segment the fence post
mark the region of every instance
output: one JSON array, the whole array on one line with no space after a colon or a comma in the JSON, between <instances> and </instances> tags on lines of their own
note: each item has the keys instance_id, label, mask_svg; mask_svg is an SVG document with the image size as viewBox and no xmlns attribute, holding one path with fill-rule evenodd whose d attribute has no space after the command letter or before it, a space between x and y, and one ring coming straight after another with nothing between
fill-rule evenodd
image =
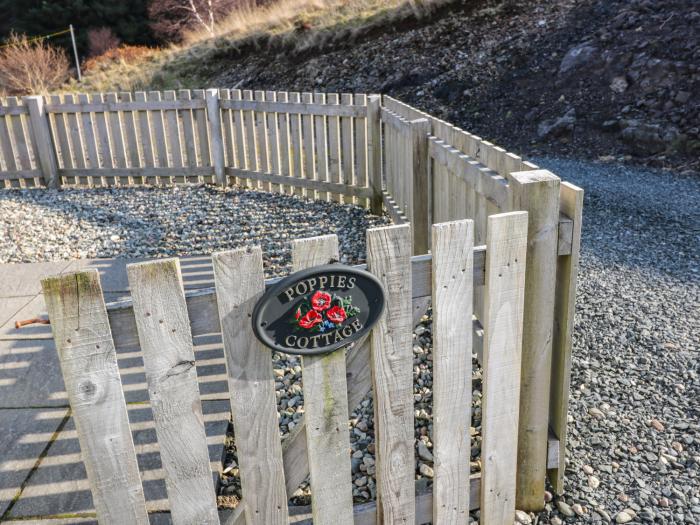
<instances>
[{"instance_id":1,"label":"fence post","mask_svg":"<svg viewBox=\"0 0 700 525\"><path fill-rule=\"evenodd\" d=\"M430 133L430 122L424 118L410 121L411 144L412 154L412 203L413 254L427 254L429 249L430 223L429 211L430 191L431 187L429 178L428 137Z\"/></svg>"},{"instance_id":2,"label":"fence post","mask_svg":"<svg viewBox=\"0 0 700 525\"><path fill-rule=\"evenodd\" d=\"M381 95L369 95L367 102L367 123L368 135L367 140L369 167L369 185L372 192L372 196L370 202L370 209L372 213L380 215L382 211L382 177L381 154L381 128L380 117Z\"/></svg>"},{"instance_id":3,"label":"fence post","mask_svg":"<svg viewBox=\"0 0 700 525\"><path fill-rule=\"evenodd\" d=\"M206 100L207 115L209 124L209 134L211 151L216 183L223 186L226 186L225 168L224 151L219 102L219 95L217 89L208 89L205 96Z\"/></svg>"},{"instance_id":4,"label":"fence post","mask_svg":"<svg viewBox=\"0 0 700 525\"><path fill-rule=\"evenodd\" d=\"M521 386L518 437L518 459L516 505L519 510L536 511L544 508L544 486L546 474L552 356L552 346L557 258L560 178L546 170L512 172L510 182L513 192L513 209L528 211L528 239L522 348Z\"/></svg>"},{"instance_id":5,"label":"fence post","mask_svg":"<svg viewBox=\"0 0 700 525\"><path fill-rule=\"evenodd\" d=\"M48 115L45 110L44 104L44 100L42 96L28 96L23 98L24 103L28 109L33 132L33 139L36 145L36 150L45 185L50 188L58 188L60 185L60 179L58 173L58 164L49 124Z\"/></svg>"}]
</instances>

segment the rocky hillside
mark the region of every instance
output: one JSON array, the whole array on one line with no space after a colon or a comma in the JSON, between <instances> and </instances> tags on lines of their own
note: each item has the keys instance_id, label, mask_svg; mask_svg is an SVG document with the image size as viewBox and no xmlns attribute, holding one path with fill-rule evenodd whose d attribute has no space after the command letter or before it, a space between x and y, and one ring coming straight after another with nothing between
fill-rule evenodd
<instances>
[{"instance_id":1,"label":"rocky hillside","mask_svg":"<svg viewBox=\"0 0 700 525\"><path fill-rule=\"evenodd\" d=\"M188 63L178 60L177 74L212 85L258 89L383 92L399 98L513 150L532 155L546 152L605 160L620 157L659 166L671 166L688 171L697 171L700 165L700 5L694 0L519 0L487 1L466 0L444 4L428 17L417 18L408 11L384 25L374 24L347 32L298 27L299 38L263 37L218 45ZM175 65L165 65L170 79Z\"/></svg>"}]
</instances>

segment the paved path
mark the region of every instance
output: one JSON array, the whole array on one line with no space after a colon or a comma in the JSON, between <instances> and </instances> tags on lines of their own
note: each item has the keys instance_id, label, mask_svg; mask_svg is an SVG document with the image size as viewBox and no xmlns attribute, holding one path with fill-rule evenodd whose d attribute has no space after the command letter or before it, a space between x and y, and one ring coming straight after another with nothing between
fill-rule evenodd
<instances>
[{"instance_id":1,"label":"paved path","mask_svg":"<svg viewBox=\"0 0 700 525\"><path fill-rule=\"evenodd\" d=\"M0 522L40 523L46 525L61 525L69 523L94 523L94 509L90 492L49 326L35 325L18 330L14 326L15 320L47 315L39 282L43 277L84 268L97 268L100 272L103 289L108 302L127 297L126 259L103 259L47 263L0 265L0 430ZM148 398L142 360L139 347L120 351L118 358L138 459L152 523L169 523L167 497ZM195 339L195 351L213 471L219 472L230 411L224 362L219 334ZM211 265L208 257L190 257L181 261L185 286L189 289L213 286Z\"/></svg>"}]
</instances>

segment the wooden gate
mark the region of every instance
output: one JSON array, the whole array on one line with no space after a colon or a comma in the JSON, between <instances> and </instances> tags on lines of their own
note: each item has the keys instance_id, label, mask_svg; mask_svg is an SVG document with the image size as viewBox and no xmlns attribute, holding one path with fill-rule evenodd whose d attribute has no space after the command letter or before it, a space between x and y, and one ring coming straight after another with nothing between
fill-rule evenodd
<instances>
[{"instance_id":1,"label":"wooden gate","mask_svg":"<svg viewBox=\"0 0 700 525\"><path fill-rule=\"evenodd\" d=\"M433 225L431 255L413 256L410 225L383 227L367 231L367 269L380 279L386 290L387 309L367 339L346 350L303 358L304 419L293 434L280 441L272 355L253 335L250 319L254 305L266 288L261 248L244 248L213 255L216 291L185 295L177 258L128 265L132 304L107 310L96 270L50 277L42 282L51 324L97 513L100 523L149 523L115 351L135 325L142 353L173 523L219 523L196 374L192 335L219 324L223 337L243 499L227 523L264 525L309 522L316 524L398 523L469 523L469 509L481 508L481 523L491 525L514 523L520 380L528 216L525 211L488 216L485 246L474 247L474 223L469 219ZM434 477L431 492L416 491L412 329L430 302L432 306L433 417ZM353 506L348 414L372 385L376 455L377 502ZM470 474L471 442L472 352L483 366L481 473ZM332 235L294 241L292 253L295 271L338 259L338 239ZM309 473L312 492L311 516L301 516L287 504L290 496ZM483 292L482 312L474 312L474 291Z\"/></svg>"}]
</instances>

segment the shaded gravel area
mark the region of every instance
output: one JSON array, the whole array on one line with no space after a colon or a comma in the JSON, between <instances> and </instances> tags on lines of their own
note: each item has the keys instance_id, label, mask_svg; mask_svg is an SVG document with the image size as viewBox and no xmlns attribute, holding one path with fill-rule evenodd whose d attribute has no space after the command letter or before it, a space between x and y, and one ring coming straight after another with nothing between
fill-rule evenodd
<instances>
[{"instance_id":1,"label":"shaded gravel area","mask_svg":"<svg viewBox=\"0 0 700 525\"><path fill-rule=\"evenodd\" d=\"M67 259L108 257L158 257L208 254L245 245L258 245L262 246L267 276L290 270L290 240L330 233L338 233L342 262L354 263L365 259L365 229L388 222L385 218L371 216L361 207L309 200L297 197L238 189L220 189L209 186L191 185L187 186L119 188L115 189L7 190L0 191L0 262L18 263Z\"/></svg>"},{"instance_id":2,"label":"shaded gravel area","mask_svg":"<svg viewBox=\"0 0 700 525\"><path fill-rule=\"evenodd\" d=\"M585 189L581 267L579 277L571 393L569 459L565 496L549 505L546 513L540 516L539 523L700 523L700 179L665 172L556 159L536 159L537 163Z\"/></svg>"}]
</instances>

